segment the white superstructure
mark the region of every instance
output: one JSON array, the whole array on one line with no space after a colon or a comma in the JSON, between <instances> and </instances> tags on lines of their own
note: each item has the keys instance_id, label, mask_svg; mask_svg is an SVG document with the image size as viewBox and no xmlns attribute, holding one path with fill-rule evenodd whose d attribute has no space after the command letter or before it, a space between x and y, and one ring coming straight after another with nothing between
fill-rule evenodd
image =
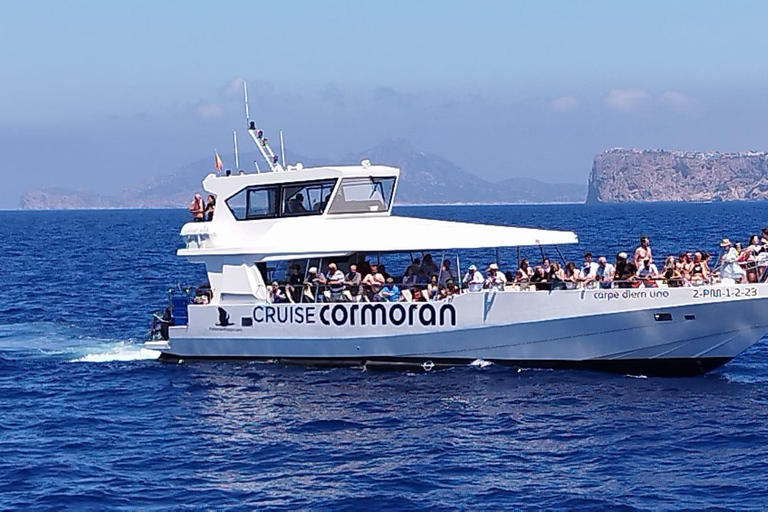
<instances>
[{"instance_id":1,"label":"white superstructure","mask_svg":"<svg viewBox=\"0 0 768 512\"><path fill-rule=\"evenodd\" d=\"M213 221L187 223L180 232L186 246L177 253L190 261L205 264L212 294L209 304L188 304L186 324L170 326L167 339L147 342L149 348L161 350L165 358L252 358L339 364L412 363L423 365L467 363L478 359L517 366L592 368L644 374L684 375L705 372L730 360L768 333L768 284L716 285L682 288L579 289L550 291L486 290L429 302L321 302L322 290L297 303L273 304L268 300L266 272L298 263L304 276L309 267L335 262L346 272L348 262L367 254L410 252L555 245L579 242L573 232L484 225L393 216L391 210L400 170L363 161L360 165L305 168L278 165L270 150L270 172L227 176L207 175L203 188L218 199ZM262 139L251 123L249 132L257 142Z\"/></svg>"}]
</instances>

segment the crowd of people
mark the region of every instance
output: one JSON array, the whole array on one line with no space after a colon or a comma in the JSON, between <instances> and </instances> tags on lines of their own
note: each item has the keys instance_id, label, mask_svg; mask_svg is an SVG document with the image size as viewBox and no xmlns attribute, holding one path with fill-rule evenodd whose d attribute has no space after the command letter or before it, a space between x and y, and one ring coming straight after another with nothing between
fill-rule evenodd
<instances>
[{"instance_id":1,"label":"crowd of people","mask_svg":"<svg viewBox=\"0 0 768 512\"><path fill-rule=\"evenodd\" d=\"M655 264L649 238L643 235L631 256L625 252L619 252L612 262L602 255L594 259L592 253L586 251L581 266L569 261L562 265L543 257L540 264L532 265L528 259L521 259L515 272L502 272L497 262L490 263L483 272L474 264L469 265L462 276L452 268L450 260L445 260L438 266L430 254L412 260L401 276L393 276L387 272L384 264L371 264L364 260L349 265L347 273L340 269L336 263L329 263L325 273L312 266L303 274L299 265L291 265L286 282L282 285L276 281L269 286L269 298L273 303L290 302L340 302L349 301L390 302L407 301L422 302L440 300L465 292L480 292L484 290L507 291L586 289L678 287L695 286L719 282L745 283L759 281L768 268L768 228L764 228L759 236L755 234L744 247L725 238L721 240L722 255L715 260L710 253L700 250L667 255L661 268Z\"/></svg>"}]
</instances>

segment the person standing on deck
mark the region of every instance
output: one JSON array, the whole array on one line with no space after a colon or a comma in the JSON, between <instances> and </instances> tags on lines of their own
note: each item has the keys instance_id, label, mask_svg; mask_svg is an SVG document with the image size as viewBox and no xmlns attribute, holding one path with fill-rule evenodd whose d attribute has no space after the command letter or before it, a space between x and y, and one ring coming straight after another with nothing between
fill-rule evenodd
<instances>
[{"instance_id":1,"label":"person standing on deck","mask_svg":"<svg viewBox=\"0 0 768 512\"><path fill-rule=\"evenodd\" d=\"M198 222L202 222L204 219L205 205L200 194L195 194L193 201L190 203L189 210L193 217L193 221Z\"/></svg>"},{"instance_id":2,"label":"person standing on deck","mask_svg":"<svg viewBox=\"0 0 768 512\"><path fill-rule=\"evenodd\" d=\"M729 279L737 283L743 282L746 276L745 270L739 265L738 260L739 255L737 250L733 246L728 238L724 238L719 245L725 250L721 260L722 264L720 275L721 280Z\"/></svg>"},{"instance_id":3,"label":"person standing on deck","mask_svg":"<svg viewBox=\"0 0 768 512\"><path fill-rule=\"evenodd\" d=\"M633 259L634 261L635 267L639 269L642 268L645 260L649 260L653 263L652 253L651 249L649 245L649 238L646 236L642 236L639 241L639 245L635 250Z\"/></svg>"}]
</instances>

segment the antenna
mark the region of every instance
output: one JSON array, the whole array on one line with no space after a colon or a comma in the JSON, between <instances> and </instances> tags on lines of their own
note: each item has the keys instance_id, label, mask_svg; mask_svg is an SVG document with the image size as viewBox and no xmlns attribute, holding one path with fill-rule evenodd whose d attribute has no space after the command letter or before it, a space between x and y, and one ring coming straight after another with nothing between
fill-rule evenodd
<instances>
[{"instance_id":1,"label":"antenna","mask_svg":"<svg viewBox=\"0 0 768 512\"><path fill-rule=\"evenodd\" d=\"M236 170L239 170L239 156L238 152L237 135L235 130L233 130L233 140L234 148L235 166Z\"/></svg>"},{"instance_id":2,"label":"antenna","mask_svg":"<svg viewBox=\"0 0 768 512\"><path fill-rule=\"evenodd\" d=\"M249 126L250 117L249 114L248 96L247 91L247 83L244 78L243 81L244 100L245 110L245 114L247 126Z\"/></svg>"},{"instance_id":3,"label":"antenna","mask_svg":"<svg viewBox=\"0 0 768 512\"><path fill-rule=\"evenodd\" d=\"M281 162L283 166L288 165L286 164L285 155L285 150L283 132L281 129L279 132L280 137L281 155Z\"/></svg>"}]
</instances>

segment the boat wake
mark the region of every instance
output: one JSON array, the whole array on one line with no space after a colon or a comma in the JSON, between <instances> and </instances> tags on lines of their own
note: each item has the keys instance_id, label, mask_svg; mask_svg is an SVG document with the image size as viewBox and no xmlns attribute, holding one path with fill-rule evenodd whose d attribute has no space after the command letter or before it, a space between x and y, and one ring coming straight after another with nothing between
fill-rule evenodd
<instances>
[{"instance_id":1,"label":"boat wake","mask_svg":"<svg viewBox=\"0 0 768 512\"><path fill-rule=\"evenodd\" d=\"M142 360L154 360L160 358L161 352L148 349L131 344L125 344L103 352L89 353L80 357L71 360L71 362L99 363L112 362L126 362Z\"/></svg>"}]
</instances>

